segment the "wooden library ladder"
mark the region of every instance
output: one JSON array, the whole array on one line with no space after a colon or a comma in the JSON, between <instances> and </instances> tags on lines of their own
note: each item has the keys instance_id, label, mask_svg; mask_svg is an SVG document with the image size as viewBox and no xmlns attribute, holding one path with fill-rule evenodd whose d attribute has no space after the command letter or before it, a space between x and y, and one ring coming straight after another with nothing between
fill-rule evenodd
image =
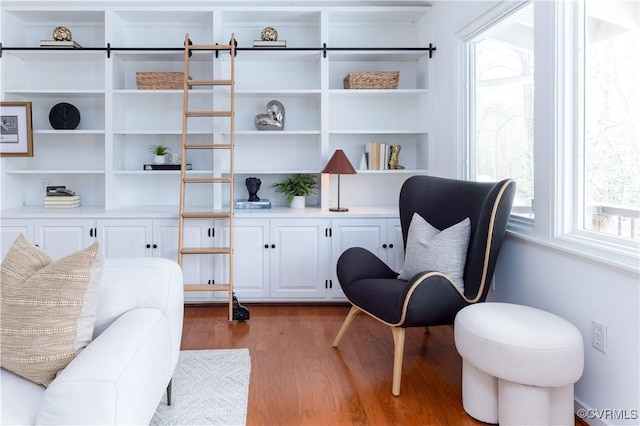
<instances>
[{"instance_id":1,"label":"wooden library ladder","mask_svg":"<svg viewBox=\"0 0 640 426\"><path fill-rule=\"evenodd\" d=\"M221 255L227 259L228 283L214 283L212 279L210 284L185 283L184 291L226 291L228 295L228 317L230 321L244 321L250 318L248 308L240 305L233 291L233 228L234 186L234 111L235 83L234 79L236 48L237 44L233 33L229 45L193 45L187 32L185 36L183 96L182 139L180 183L178 262L182 268L184 255L204 256ZM211 219L226 221L229 230L228 239L223 246L211 247L185 247L185 222L191 219ZM212 61L219 56L220 52L229 52L230 75L228 79L191 79L190 74L190 61L193 54L205 52L212 56ZM211 150L212 172L209 177L193 171L187 171L187 153L196 150ZM191 110L189 100L189 93L195 86L210 86L214 98L211 103L212 110ZM190 207L198 204L187 203L187 186L204 185L211 185L212 205L204 207ZM198 118L210 118L211 140L202 143L202 137L191 139L189 121ZM228 141L219 141L214 133L216 129L215 120L228 120ZM228 109L218 110L220 103L217 98L219 94L224 100L228 97L228 102L223 102ZM229 202L225 201L225 186ZM218 90L225 87L229 90L223 92Z\"/></svg>"}]
</instances>

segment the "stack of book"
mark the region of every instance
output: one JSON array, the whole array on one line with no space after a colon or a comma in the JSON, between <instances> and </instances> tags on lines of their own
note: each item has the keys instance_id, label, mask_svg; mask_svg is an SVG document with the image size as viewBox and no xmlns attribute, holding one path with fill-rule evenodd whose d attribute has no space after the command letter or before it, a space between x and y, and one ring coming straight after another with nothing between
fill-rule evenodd
<instances>
[{"instance_id":1,"label":"stack of book","mask_svg":"<svg viewBox=\"0 0 640 426\"><path fill-rule=\"evenodd\" d=\"M44 197L44 208L60 209L64 209L75 208L80 207L80 195L48 195Z\"/></svg>"},{"instance_id":2,"label":"stack of book","mask_svg":"<svg viewBox=\"0 0 640 426\"><path fill-rule=\"evenodd\" d=\"M258 201L239 200L235 201L234 206L235 209L267 209L271 208L271 202L267 199L262 199Z\"/></svg>"},{"instance_id":3,"label":"stack of book","mask_svg":"<svg viewBox=\"0 0 640 426\"><path fill-rule=\"evenodd\" d=\"M365 152L368 163L368 170L385 170L389 169L390 144L381 143L375 142L371 142L366 145Z\"/></svg>"},{"instance_id":4,"label":"stack of book","mask_svg":"<svg viewBox=\"0 0 640 426\"><path fill-rule=\"evenodd\" d=\"M65 40L61 41L55 40L41 40L40 43L40 47L49 47L72 48L82 48L82 46L76 42L71 40Z\"/></svg>"},{"instance_id":5,"label":"stack of book","mask_svg":"<svg viewBox=\"0 0 640 426\"><path fill-rule=\"evenodd\" d=\"M273 41L263 40L254 40L253 43L253 47L256 48L285 48L287 47L286 42L286 40L277 40Z\"/></svg>"}]
</instances>

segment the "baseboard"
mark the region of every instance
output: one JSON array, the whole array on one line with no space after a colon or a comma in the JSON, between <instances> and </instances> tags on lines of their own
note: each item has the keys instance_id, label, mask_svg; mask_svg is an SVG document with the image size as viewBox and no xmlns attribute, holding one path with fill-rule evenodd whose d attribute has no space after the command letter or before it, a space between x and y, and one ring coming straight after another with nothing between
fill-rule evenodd
<instances>
[{"instance_id":1,"label":"baseboard","mask_svg":"<svg viewBox=\"0 0 640 426\"><path fill-rule=\"evenodd\" d=\"M606 426L607 424L602 420L595 415L590 415L594 410L584 406L581 402L576 399L574 401L574 411L576 419L581 423L579 424L585 424L591 426ZM596 412L592 414L597 414Z\"/></svg>"}]
</instances>

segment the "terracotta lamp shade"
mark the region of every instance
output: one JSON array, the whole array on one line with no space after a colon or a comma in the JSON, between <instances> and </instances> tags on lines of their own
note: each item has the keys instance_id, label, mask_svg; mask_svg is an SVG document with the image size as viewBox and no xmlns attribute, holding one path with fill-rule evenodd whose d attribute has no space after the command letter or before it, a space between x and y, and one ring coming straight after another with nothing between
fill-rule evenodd
<instances>
[{"instance_id":1,"label":"terracotta lamp shade","mask_svg":"<svg viewBox=\"0 0 640 426\"><path fill-rule=\"evenodd\" d=\"M335 151L335 152L321 173L334 174L338 174L338 204L337 208L330 208L329 211L344 212L348 211L348 208L340 207L340 174L356 174L356 171L346 156L343 150L340 149Z\"/></svg>"}]
</instances>

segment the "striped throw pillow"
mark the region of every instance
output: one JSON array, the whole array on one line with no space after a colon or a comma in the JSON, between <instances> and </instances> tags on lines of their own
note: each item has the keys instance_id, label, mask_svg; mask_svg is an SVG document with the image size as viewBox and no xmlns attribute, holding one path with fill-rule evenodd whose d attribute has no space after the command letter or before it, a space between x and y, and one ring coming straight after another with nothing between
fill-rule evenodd
<instances>
[{"instance_id":1,"label":"striped throw pillow","mask_svg":"<svg viewBox=\"0 0 640 426\"><path fill-rule=\"evenodd\" d=\"M24 236L20 235L9 250L0 267L1 292L0 296L1 366L31 381L48 386L55 378L57 373L68 365L81 349L92 340L103 263L97 242L85 249L53 262L45 252L30 244Z\"/></svg>"}]
</instances>

